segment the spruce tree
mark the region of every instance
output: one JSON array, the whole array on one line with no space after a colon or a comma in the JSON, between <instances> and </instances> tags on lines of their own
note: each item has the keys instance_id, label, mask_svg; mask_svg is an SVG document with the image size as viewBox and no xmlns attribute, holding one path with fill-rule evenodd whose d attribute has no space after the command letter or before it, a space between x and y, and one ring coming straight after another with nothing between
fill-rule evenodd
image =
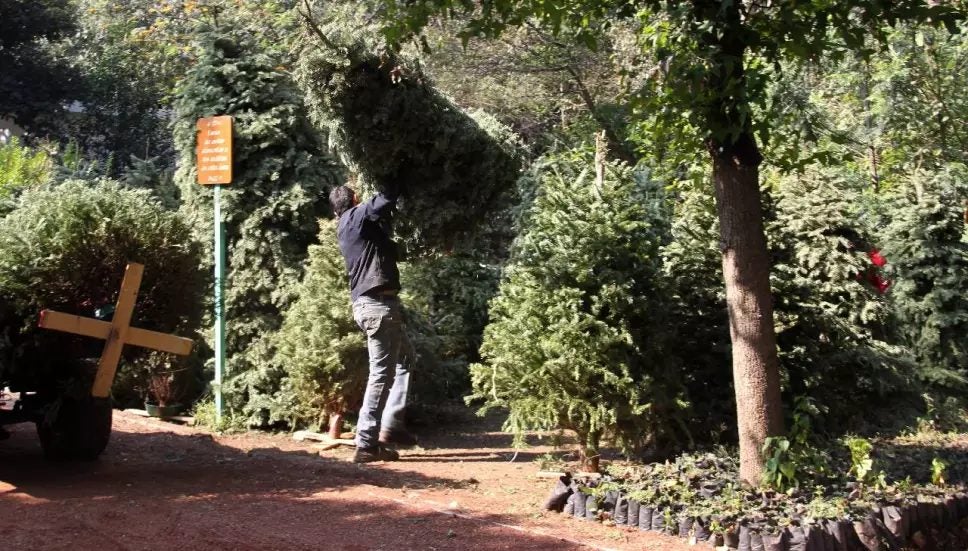
<instances>
[{"instance_id":1,"label":"spruce tree","mask_svg":"<svg viewBox=\"0 0 968 551\"><path fill-rule=\"evenodd\" d=\"M195 165L195 127L197 118L216 115L233 116L234 134L233 182L222 191L222 207L226 231L227 267L225 301L227 344L227 403L255 425L277 420L272 411L273 399L285 371L271 362L274 356L271 335L281 327L283 313L293 299L293 290L301 277L308 246L316 239L317 219L328 211L327 191L342 179L320 136L306 118L302 98L286 72L280 45L273 50L257 41L259 22L235 16L229 11L219 13L218 26L202 22L197 30L198 59L179 87L176 104L175 141L180 158L176 179L184 202L183 209L190 214L199 239L208 246L207 260L212 258L212 190L197 184Z\"/></svg>"},{"instance_id":2,"label":"spruce tree","mask_svg":"<svg viewBox=\"0 0 968 551\"><path fill-rule=\"evenodd\" d=\"M683 360L683 374L693 408L690 424L694 433L709 436L716 441L722 437L730 439L736 423L736 407L732 384L730 357L730 338L725 296L722 286L722 267L719 249L718 223L713 195L707 189L687 184L680 189L670 230L671 240L662 247L662 276L668 299L670 316L669 331L674 334L680 350L688 351Z\"/></svg>"},{"instance_id":3,"label":"spruce tree","mask_svg":"<svg viewBox=\"0 0 968 551\"><path fill-rule=\"evenodd\" d=\"M902 341L912 349L921 367L923 377L930 383L964 389L968 378L968 245L963 238L965 231L965 205L968 200L968 169L962 164L953 164L937 172L914 174L910 191L896 193L891 202L894 217L885 230L884 256L888 259L889 274L892 278L891 303L898 322L897 331Z\"/></svg>"},{"instance_id":4,"label":"spruce tree","mask_svg":"<svg viewBox=\"0 0 968 551\"><path fill-rule=\"evenodd\" d=\"M368 355L364 335L354 321L349 300L346 268L337 242L335 221L326 221L321 224L318 245L311 246L305 275L296 292L298 297L286 312L282 328L276 336L277 363L285 367L288 375L276 397L277 417L285 417L293 427L307 425L315 429L327 418L359 406L368 373Z\"/></svg>"},{"instance_id":5,"label":"spruce tree","mask_svg":"<svg viewBox=\"0 0 968 551\"><path fill-rule=\"evenodd\" d=\"M657 297L658 250L662 229L649 217L644 182L624 166L608 165L603 182L597 183L589 154L573 153L543 164L538 196L522 220L523 233L516 240L497 295L490 305L490 320L481 350L482 362L471 367L473 398L485 401L481 412L503 406L510 412L505 426L521 440L525 430L572 429L577 435L582 459L593 469L602 439L614 435L627 450L668 437L682 406L676 370L662 336L663 308Z\"/></svg>"},{"instance_id":6,"label":"spruce tree","mask_svg":"<svg viewBox=\"0 0 968 551\"><path fill-rule=\"evenodd\" d=\"M885 325L889 315L884 296L867 278L874 269L869 255L879 247L881 238L868 227L869 219L861 216L862 192L868 182L865 174L838 169L824 169L814 166L804 173L773 180L771 197L775 199L775 218L767 228L774 260L773 283L778 344L787 403L801 395L809 395L828 405L831 423L868 410L894 393L910 386L914 374L904 349L888 342Z\"/></svg>"},{"instance_id":7,"label":"spruce tree","mask_svg":"<svg viewBox=\"0 0 968 551\"><path fill-rule=\"evenodd\" d=\"M473 234L501 204L502 194L511 188L519 175L521 163L518 138L494 118L482 113L468 114L437 90L416 60L387 48L375 33L359 20L369 17L363 4L334 3L326 12L304 13L304 29L295 74L305 93L309 113L315 123L327 132L331 145L343 163L358 174L362 188L400 192L394 226L396 238L412 257L446 250Z\"/></svg>"},{"instance_id":8,"label":"spruce tree","mask_svg":"<svg viewBox=\"0 0 968 551\"><path fill-rule=\"evenodd\" d=\"M328 419L330 432L335 438L341 429L343 413L356 411L362 399L368 374L368 354L365 337L353 318L345 264L338 245L335 220L321 221L318 245L310 246L306 272L295 292L297 298L286 311L281 329L272 339L276 351L275 364L285 369L286 375L268 407L274 419L284 420L292 426L309 426L315 430ZM425 297L434 293L426 280L402 275L405 305L403 313L410 343L405 360L412 371L409 410L438 404L443 401L461 396L467 389L467 360L459 355L464 352L460 330L464 326L450 315L435 311L415 296ZM442 325L459 334L438 335L435 320L448 321ZM446 312L459 312L466 306L458 296ZM462 279L444 278L445 283L456 289ZM433 266L421 264L421 269L435 270Z\"/></svg>"},{"instance_id":9,"label":"spruce tree","mask_svg":"<svg viewBox=\"0 0 968 551\"><path fill-rule=\"evenodd\" d=\"M428 317L443 345L439 353L443 360L454 360L464 364L477 360L483 331L487 323L487 304L497 291L499 267L471 251L463 248L460 252L428 258L402 267L401 277L407 293L407 305Z\"/></svg>"}]
</instances>

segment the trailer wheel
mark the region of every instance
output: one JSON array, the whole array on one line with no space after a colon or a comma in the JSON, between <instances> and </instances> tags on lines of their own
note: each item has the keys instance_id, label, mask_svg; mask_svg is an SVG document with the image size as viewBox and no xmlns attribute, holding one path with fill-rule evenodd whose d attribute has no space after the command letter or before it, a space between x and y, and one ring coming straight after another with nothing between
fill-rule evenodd
<instances>
[{"instance_id":1,"label":"trailer wheel","mask_svg":"<svg viewBox=\"0 0 968 551\"><path fill-rule=\"evenodd\" d=\"M112 411L110 399L87 396L80 398L64 394L52 404L44 418L37 423L37 430L45 456L51 460L72 460L91 461L97 458L106 447L110 437L112 420Z\"/></svg>"}]
</instances>

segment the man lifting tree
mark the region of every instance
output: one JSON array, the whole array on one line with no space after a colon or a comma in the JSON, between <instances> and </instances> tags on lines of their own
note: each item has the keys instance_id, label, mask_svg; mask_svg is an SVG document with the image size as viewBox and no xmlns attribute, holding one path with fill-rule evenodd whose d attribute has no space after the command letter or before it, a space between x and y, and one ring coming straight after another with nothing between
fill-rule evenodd
<instances>
[{"instance_id":1,"label":"man lifting tree","mask_svg":"<svg viewBox=\"0 0 968 551\"><path fill-rule=\"evenodd\" d=\"M408 357L412 348L406 335L398 293L400 289L397 246L392 239L391 219L397 196L395 192L386 190L361 204L354 190L345 185L333 189L328 199L338 220L337 235L340 248L346 262L355 321L366 335L369 360L369 375L357 425L356 442L357 448L353 461L357 463L398 460L399 456L388 444L415 445L417 439L405 428L405 411L410 380Z\"/></svg>"}]
</instances>

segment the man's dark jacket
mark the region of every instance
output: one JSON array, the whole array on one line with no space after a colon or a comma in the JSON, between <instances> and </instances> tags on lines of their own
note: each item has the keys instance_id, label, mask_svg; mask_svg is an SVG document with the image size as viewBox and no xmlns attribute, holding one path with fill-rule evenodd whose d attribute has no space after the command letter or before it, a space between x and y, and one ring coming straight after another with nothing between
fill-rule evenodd
<instances>
[{"instance_id":1,"label":"man's dark jacket","mask_svg":"<svg viewBox=\"0 0 968 551\"><path fill-rule=\"evenodd\" d=\"M374 292L400 289L396 245L391 238L390 220L395 203L395 197L379 194L371 199L348 210L341 215L338 224L337 235L340 248L346 262L352 299L354 301L361 295Z\"/></svg>"}]
</instances>

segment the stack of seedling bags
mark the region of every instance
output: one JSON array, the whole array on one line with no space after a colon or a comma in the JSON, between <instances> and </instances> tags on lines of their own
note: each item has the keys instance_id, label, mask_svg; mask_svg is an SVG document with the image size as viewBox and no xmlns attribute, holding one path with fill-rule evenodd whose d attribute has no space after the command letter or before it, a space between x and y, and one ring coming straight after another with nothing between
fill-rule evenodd
<instances>
[{"instance_id":1,"label":"stack of seedling bags","mask_svg":"<svg viewBox=\"0 0 968 551\"><path fill-rule=\"evenodd\" d=\"M928 485L906 490L872 489L862 498L822 497L803 492L780 494L742 489L736 480L736 466L726 459L709 454L682 456L673 463L651 465L584 481L565 475L558 480L544 507L583 520L600 520L622 526L684 537L694 543L743 551L801 551L899 549L928 541L941 547L958 548L967 542L968 494L963 486L944 488Z\"/></svg>"}]
</instances>

